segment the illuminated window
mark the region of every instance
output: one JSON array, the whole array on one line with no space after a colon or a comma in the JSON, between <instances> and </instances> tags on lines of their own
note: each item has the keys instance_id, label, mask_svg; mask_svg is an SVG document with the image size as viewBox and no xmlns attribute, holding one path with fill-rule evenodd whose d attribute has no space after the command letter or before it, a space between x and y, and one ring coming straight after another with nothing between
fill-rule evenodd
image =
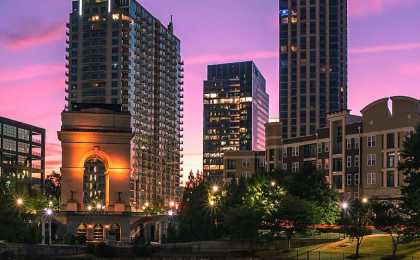
<instances>
[{"instance_id":1,"label":"illuminated window","mask_svg":"<svg viewBox=\"0 0 420 260\"><path fill-rule=\"evenodd\" d=\"M84 169L85 167L84 173L83 188L84 194L83 199L85 204L98 203L105 206L105 171L106 171L104 162L97 158L93 158L85 162Z\"/></svg>"}]
</instances>

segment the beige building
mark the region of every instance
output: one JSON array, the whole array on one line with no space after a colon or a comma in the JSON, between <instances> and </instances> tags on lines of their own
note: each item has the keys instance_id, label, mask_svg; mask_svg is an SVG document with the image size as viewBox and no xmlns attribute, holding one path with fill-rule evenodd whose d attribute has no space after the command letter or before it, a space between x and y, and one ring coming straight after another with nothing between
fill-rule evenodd
<instances>
[{"instance_id":1,"label":"beige building","mask_svg":"<svg viewBox=\"0 0 420 260\"><path fill-rule=\"evenodd\" d=\"M249 178L256 174L261 172L265 172L265 151L237 151L235 152L226 152L224 156L224 181L229 182L233 179L245 178Z\"/></svg>"},{"instance_id":2,"label":"beige building","mask_svg":"<svg viewBox=\"0 0 420 260\"><path fill-rule=\"evenodd\" d=\"M361 112L362 116L354 116L347 110L340 112L328 114L328 127L319 129L314 135L281 140L280 136L282 127L281 123L270 123L266 125L266 132L267 166L269 170L280 169L296 172L306 165L311 165L325 172L326 181L335 189L343 195L343 199L347 199L364 197L382 199L382 198L391 199L399 196L400 187L403 183L403 175L397 168L401 150L406 136L413 132L420 121L420 101L411 97L396 96L378 100L366 106Z\"/></svg>"}]
</instances>

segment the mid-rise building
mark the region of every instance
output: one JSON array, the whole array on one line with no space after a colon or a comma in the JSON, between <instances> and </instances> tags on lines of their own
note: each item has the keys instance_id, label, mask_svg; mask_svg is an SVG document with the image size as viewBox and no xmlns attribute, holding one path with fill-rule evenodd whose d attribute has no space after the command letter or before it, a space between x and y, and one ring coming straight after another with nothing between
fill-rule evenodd
<instances>
[{"instance_id":1,"label":"mid-rise building","mask_svg":"<svg viewBox=\"0 0 420 260\"><path fill-rule=\"evenodd\" d=\"M213 65L209 65L207 79L204 83L204 102L203 143L203 173L206 178L214 178L219 179L224 177L224 164L223 157L225 152L242 151L263 151L265 148L265 134L264 125L268 121L269 105L269 97L266 91L266 84L264 78L256 66L252 61Z\"/></svg>"},{"instance_id":2,"label":"mid-rise building","mask_svg":"<svg viewBox=\"0 0 420 260\"><path fill-rule=\"evenodd\" d=\"M404 183L404 176L398 169L400 154L406 137L414 132L416 127L420 122L420 101L411 97L396 96L378 100L366 106L361 112L362 116L351 115L348 110L328 114L328 126L320 129L313 135L288 139L278 138L282 128L280 123L267 125L267 133L266 140L267 166L269 170L283 169L293 172L299 171L306 165L311 165L319 170L324 171L326 180L333 188L342 194L343 199L348 199L365 197L379 199L392 199L400 196L400 188Z\"/></svg>"},{"instance_id":3,"label":"mid-rise building","mask_svg":"<svg viewBox=\"0 0 420 260\"><path fill-rule=\"evenodd\" d=\"M4 117L0 117L0 179L19 193L23 193L27 192L30 194L35 189L39 191L43 191L45 175L45 129L10 119Z\"/></svg>"},{"instance_id":4,"label":"mid-rise building","mask_svg":"<svg viewBox=\"0 0 420 260\"><path fill-rule=\"evenodd\" d=\"M347 0L280 0L280 20L280 111L279 111L283 129L283 137L290 138L315 134L317 129L327 126L327 114L347 109Z\"/></svg>"},{"instance_id":5,"label":"mid-rise building","mask_svg":"<svg viewBox=\"0 0 420 260\"><path fill-rule=\"evenodd\" d=\"M70 112L89 107L97 107L103 104L121 106L121 112L129 112L131 116L131 124L134 134L131 146L132 161L131 181L131 204L134 209L140 209L145 205L168 204L172 201L179 201L178 191L180 183L182 140L183 96L183 63L180 56L180 40L174 35L172 21L166 27L135 0L73 0L67 34L67 82L66 110Z\"/></svg>"}]
</instances>

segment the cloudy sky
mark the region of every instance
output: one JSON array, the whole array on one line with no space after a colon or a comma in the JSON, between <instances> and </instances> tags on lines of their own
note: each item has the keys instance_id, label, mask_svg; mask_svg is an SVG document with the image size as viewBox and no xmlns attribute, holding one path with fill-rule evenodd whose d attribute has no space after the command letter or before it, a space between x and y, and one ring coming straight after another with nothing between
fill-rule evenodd
<instances>
[{"instance_id":1,"label":"cloudy sky","mask_svg":"<svg viewBox=\"0 0 420 260\"><path fill-rule=\"evenodd\" d=\"M278 117L278 0L141 0L142 4L165 24L169 21L170 14L174 16L175 32L182 41L182 55L185 62L185 157L185 171L201 168L202 138L202 83L205 78L207 64L253 59L267 80L267 88L270 95L270 117ZM70 9L71 0L0 0L1 13L0 22L0 115L40 126L47 129L47 170L60 168L60 149L56 133L60 126L60 113L64 106L65 25ZM418 16L420 9L420 0L349 0L349 106L356 114L368 103L379 98L394 95L409 95L420 99L420 20Z\"/></svg>"}]
</instances>

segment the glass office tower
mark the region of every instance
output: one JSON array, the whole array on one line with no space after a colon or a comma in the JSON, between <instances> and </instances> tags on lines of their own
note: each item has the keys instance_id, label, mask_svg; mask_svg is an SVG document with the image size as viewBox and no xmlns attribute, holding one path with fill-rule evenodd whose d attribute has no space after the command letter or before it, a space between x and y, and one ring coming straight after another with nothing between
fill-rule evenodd
<instances>
[{"instance_id":1,"label":"glass office tower","mask_svg":"<svg viewBox=\"0 0 420 260\"><path fill-rule=\"evenodd\" d=\"M115 105L132 114L131 122L134 135L132 142L132 206L139 209L146 205L167 204L178 200L181 167L183 100L183 65L180 55L180 40L174 35L172 22L166 27L135 0L74 0L68 25L67 67L67 110L71 111L88 106L97 107L101 104Z\"/></svg>"},{"instance_id":2,"label":"glass office tower","mask_svg":"<svg viewBox=\"0 0 420 260\"><path fill-rule=\"evenodd\" d=\"M326 117L327 113L343 110L347 108L347 0L280 0L280 117L283 127L283 134L285 138L314 134L317 128L326 126Z\"/></svg>"},{"instance_id":3,"label":"glass office tower","mask_svg":"<svg viewBox=\"0 0 420 260\"><path fill-rule=\"evenodd\" d=\"M224 167L223 156L225 152L232 151L241 151L245 150L254 151L261 151L265 149L265 124L268 120L269 114L269 97L266 91L266 83L264 78L252 61L225 64L209 65L207 79L204 83L204 108L203 139L203 172L205 177L219 179L223 178L223 171Z\"/></svg>"}]
</instances>

